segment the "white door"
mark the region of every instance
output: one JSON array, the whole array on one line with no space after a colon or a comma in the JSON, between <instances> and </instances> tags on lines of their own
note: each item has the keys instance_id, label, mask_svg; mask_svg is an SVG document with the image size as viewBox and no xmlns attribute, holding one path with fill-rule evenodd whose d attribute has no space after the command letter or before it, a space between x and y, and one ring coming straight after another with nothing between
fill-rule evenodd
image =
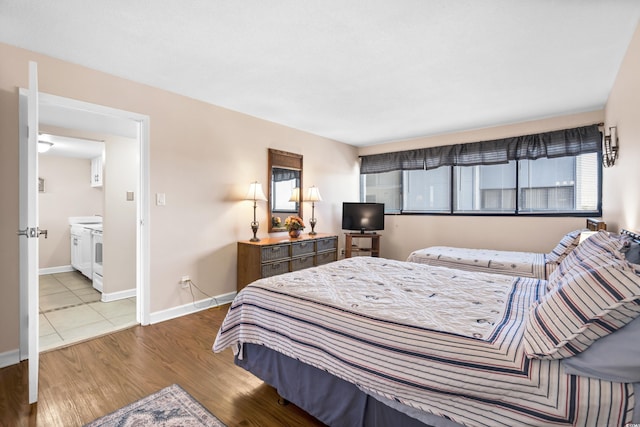
<instances>
[{"instance_id":1,"label":"white door","mask_svg":"<svg viewBox=\"0 0 640 427\"><path fill-rule=\"evenodd\" d=\"M38 238L41 234L38 225L38 157L37 150L38 128L38 84L37 63L29 62L29 89L26 95L26 109L21 99L20 122L20 217L18 234L20 234L20 298L22 310L21 328L26 328L28 334L21 334L20 356L21 360L28 356L29 388L29 404L37 403L38 393L38 379L39 357L38 339L39 333L39 319L38 312L39 302L38 287L39 283L38 272ZM28 340L23 343L25 335ZM25 93L21 90L21 98Z\"/></svg>"}]
</instances>

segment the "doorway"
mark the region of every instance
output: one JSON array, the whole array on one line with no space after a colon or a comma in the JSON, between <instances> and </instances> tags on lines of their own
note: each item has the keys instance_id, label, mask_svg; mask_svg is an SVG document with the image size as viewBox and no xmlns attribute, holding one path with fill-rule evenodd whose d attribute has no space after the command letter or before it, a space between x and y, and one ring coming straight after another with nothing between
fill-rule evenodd
<instances>
[{"instance_id":1,"label":"doorway","mask_svg":"<svg viewBox=\"0 0 640 427\"><path fill-rule=\"evenodd\" d=\"M136 186L139 165L138 158L139 149L137 139L57 127L41 123L39 133L44 149L38 155L39 180L42 184L38 192L40 228L47 230L48 238L39 240L39 337L40 351L48 350L109 333L136 324ZM102 258L108 259L105 267ZM107 247L102 243L106 237Z\"/></svg>"},{"instance_id":2,"label":"doorway","mask_svg":"<svg viewBox=\"0 0 640 427\"><path fill-rule=\"evenodd\" d=\"M133 293L135 309L135 322L145 325L149 323L149 254L149 234L146 226L149 213L149 197L148 193L149 183L148 171L149 117L144 115L52 95L39 93L39 123L43 126L50 126L100 134L109 134L133 139L137 142L136 149L136 164L137 164L135 188L131 191L135 198L134 244L135 260L135 284ZM21 327L20 340L21 358L28 353L28 328ZM114 300L124 300L132 296L119 291L110 296ZM28 302L21 301L21 318L28 316Z\"/></svg>"}]
</instances>

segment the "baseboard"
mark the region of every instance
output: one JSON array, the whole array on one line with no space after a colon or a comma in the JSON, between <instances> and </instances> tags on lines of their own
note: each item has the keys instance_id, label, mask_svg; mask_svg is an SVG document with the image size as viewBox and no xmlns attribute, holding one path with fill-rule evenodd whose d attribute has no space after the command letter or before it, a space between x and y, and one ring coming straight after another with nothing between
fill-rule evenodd
<instances>
[{"instance_id":1,"label":"baseboard","mask_svg":"<svg viewBox=\"0 0 640 427\"><path fill-rule=\"evenodd\" d=\"M62 266L43 268L39 269L39 275L53 274L56 273L71 272L75 270L71 265L64 265L66 266Z\"/></svg>"},{"instance_id":2,"label":"baseboard","mask_svg":"<svg viewBox=\"0 0 640 427\"><path fill-rule=\"evenodd\" d=\"M1 353L0 354L0 368L2 368L13 365L19 363L19 350L15 349L17 350L12 350L7 352Z\"/></svg>"},{"instance_id":3,"label":"baseboard","mask_svg":"<svg viewBox=\"0 0 640 427\"><path fill-rule=\"evenodd\" d=\"M238 292L231 292L226 294L220 295L213 298L207 298L191 303L186 304L161 311L151 313L150 318L150 324L158 323L201 311L210 308L226 304L232 302Z\"/></svg>"},{"instance_id":4,"label":"baseboard","mask_svg":"<svg viewBox=\"0 0 640 427\"><path fill-rule=\"evenodd\" d=\"M109 293L102 293L101 302L109 302L129 298L136 297L136 289L134 288L132 289Z\"/></svg>"}]
</instances>

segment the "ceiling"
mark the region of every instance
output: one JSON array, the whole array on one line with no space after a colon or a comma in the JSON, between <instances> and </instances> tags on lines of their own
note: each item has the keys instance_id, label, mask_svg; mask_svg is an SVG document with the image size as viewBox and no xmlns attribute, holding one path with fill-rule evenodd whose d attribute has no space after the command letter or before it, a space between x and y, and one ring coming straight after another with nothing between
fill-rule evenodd
<instances>
[{"instance_id":1,"label":"ceiling","mask_svg":"<svg viewBox=\"0 0 640 427\"><path fill-rule=\"evenodd\" d=\"M0 0L0 41L332 139L360 146L505 124L603 108L627 48L640 19L639 0L351 0L300 1L142 0L85 1Z\"/></svg>"}]
</instances>

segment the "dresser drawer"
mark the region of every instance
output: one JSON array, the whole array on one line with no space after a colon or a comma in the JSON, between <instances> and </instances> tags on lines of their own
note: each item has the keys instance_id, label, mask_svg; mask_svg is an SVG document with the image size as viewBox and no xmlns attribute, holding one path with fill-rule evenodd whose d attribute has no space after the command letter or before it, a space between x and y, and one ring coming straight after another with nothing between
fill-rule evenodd
<instances>
[{"instance_id":1,"label":"dresser drawer","mask_svg":"<svg viewBox=\"0 0 640 427\"><path fill-rule=\"evenodd\" d=\"M317 252L321 252L333 249L337 249L337 238L328 238L324 239L318 239L317 242Z\"/></svg>"},{"instance_id":2,"label":"dresser drawer","mask_svg":"<svg viewBox=\"0 0 640 427\"><path fill-rule=\"evenodd\" d=\"M289 272L289 260L284 261L276 262L263 265L261 269L262 277L264 278L273 276Z\"/></svg>"},{"instance_id":3,"label":"dresser drawer","mask_svg":"<svg viewBox=\"0 0 640 427\"><path fill-rule=\"evenodd\" d=\"M264 247L261 249L262 253L262 262L277 261L275 260L286 259L290 257L289 250L289 244L284 244L282 245L277 245Z\"/></svg>"},{"instance_id":4,"label":"dresser drawer","mask_svg":"<svg viewBox=\"0 0 640 427\"><path fill-rule=\"evenodd\" d=\"M297 258L293 258L291 261L291 271L295 271L311 267L315 266L314 265L314 257L312 253L311 255Z\"/></svg>"},{"instance_id":5,"label":"dresser drawer","mask_svg":"<svg viewBox=\"0 0 640 427\"><path fill-rule=\"evenodd\" d=\"M331 252L326 252L317 254L316 256L315 265L321 265L329 263L337 260L337 251L329 251Z\"/></svg>"},{"instance_id":6,"label":"dresser drawer","mask_svg":"<svg viewBox=\"0 0 640 427\"><path fill-rule=\"evenodd\" d=\"M315 251L315 242L312 240L307 241L295 242L291 244L291 248L292 252L291 256L294 257L307 254L313 254Z\"/></svg>"},{"instance_id":7,"label":"dresser drawer","mask_svg":"<svg viewBox=\"0 0 640 427\"><path fill-rule=\"evenodd\" d=\"M244 241L238 242L237 264L236 270L237 276L237 290L239 291L249 284L257 280L290 272L302 270L317 265L325 264L337 260L338 237L330 234L306 235L292 240L288 235L280 237L271 237L255 241Z\"/></svg>"}]
</instances>

